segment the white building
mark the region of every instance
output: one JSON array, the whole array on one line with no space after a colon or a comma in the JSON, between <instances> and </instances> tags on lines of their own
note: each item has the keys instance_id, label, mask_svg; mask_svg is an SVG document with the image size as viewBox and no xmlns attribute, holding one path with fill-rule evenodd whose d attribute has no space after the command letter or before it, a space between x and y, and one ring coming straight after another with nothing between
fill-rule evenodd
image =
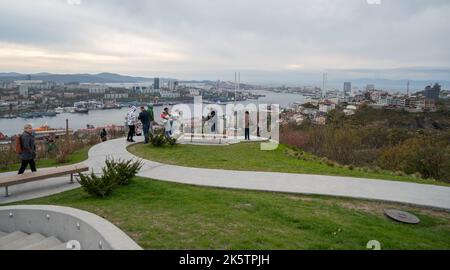
<instances>
[{"instance_id":1,"label":"white building","mask_svg":"<svg viewBox=\"0 0 450 270\"><path fill-rule=\"evenodd\" d=\"M189 89L189 95L192 96L200 96L200 90L198 89Z\"/></svg>"},{"instance_id":2,"label":"white building","mask_svg":"<svg viewBox=\"0 0 450 270\"><path fill-rule=\"evenodd\" d=\"M157 94L159 93L159 89L155 89L152 87L148 87L143 89L142 88L142 93L145 94Z\"/></svg>"},{"instance_id":3,"label":"white building","mask_svg":"<svg viewBox=\"0 0 450 270\"><path fill-rule=\"evenodd\" d=\"M104 85L101 85L96 84L92 85L89 85L87 86L89 90L89 94L103 94L108 90L108 86Z\"/></svg>"},{"instance_id":4,"label":"white building","mask_svg":"<svg viewBox=\"0 0 450 270\"><path fill-rule=\"evenodd\" d=\"M336 109L336 104L335 104L328 100L319 103L319 110L320 112L327 113L335 109Z\"/></svg>"},{"instance_id":5,"label":"white building","mask_svg":"<svg viewBox=\"0 0 450 270\"><path fill-rule=\"evenodd\" d=\"M44 90L48 90L51 89L54 84L55 83L45 82L41 80L17 80L13 82L16 87L19 86L26 85L30 89Z\"/></svg>"},{"instance_id":6,"label":"white building","mask_svg":"<svg viewBox=\"0 0 450 270\"><path fill-rule=\"evenodd\" d=\"M388 106L392 104L392 97L390 96L379 96L378 99L377 104L383 106Z\"/></svg>"},{"instance_id":7,"label":"white building","mask_svg":"<svg viewBox=\"0 0 450 270\"><path fill-rule=\"evenodd\" d=\"M108 93L110 94L105 94L104 98L107 99L120 99L127 98L129 97L128 93Z\"/></svg>"},{"instance_id":8,"label":"white building","mask_svg":"<svg viewBox=\"0 0 450 270\"><path fill-rule=\"evenodd\" d=\"M31 100L23 100L25 101L21 101L21 105L35 105L35 101Z\"/></svg>"},{"instance_id":9,"label":"white building","mask_svg":"<svg viewBox=\"0 0 450 270\"><path fill-rule=\"evenodd\" d=\"M161 96L161 98L179 98L181 96L179 92L175 92L171 91L160 90L159 92Z\"/></svg>"},{"instance_id":10,"label":"white building","mask_svg":"<svg viewBox=\"0 0 450 270\"><path fill-rule=\"evenodd\" d=\"M28 86L27 84L23 84L19 85L19 95L23 97L28 98L29 95Z\"/></svg>"}]
</instances>

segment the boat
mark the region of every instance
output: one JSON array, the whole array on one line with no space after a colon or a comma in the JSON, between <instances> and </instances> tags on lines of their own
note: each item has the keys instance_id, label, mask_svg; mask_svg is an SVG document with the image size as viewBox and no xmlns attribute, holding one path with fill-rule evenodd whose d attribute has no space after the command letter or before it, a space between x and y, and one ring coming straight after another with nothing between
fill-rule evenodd
<instances>
[{"instance_id":1,"label":"boat","mask_svg":"<svg viewBox=\"0 0 450 270\"><path fill-rule=\"evenodd\" d=\"M51 111L47 111L45 112L32 112L20 114L19 117L27 119L35 118L48 117L55 117L57 115L56 112Z\"/></svg>"},{"instance_id":2,"label":"boat","mask_svg":"<svg viewBox=\"0 0 450 270\"><path fill-rule=\"evenodd\" d=\"M121 105L114 102L109 102L105 103L102 109L104 110L117 109L121 109Z\"/></svg>"},{"instance_id":3,"label":"boat","mask_svg":"<svg viewBox=\"0 0 450 270\"><path fill-rule=\"evenodd\" d=\"M19 115L19 117L27 119L36 118L42 117L42 115L40 113L36 112L32 112L28 113L24 113Z\"/></svg>"},{"instance_id":4,"label":"boat","mask_svg":"<svg viewBox=\"0 0 450 270\"><path fill-rule=\"evenodd\" d=\"M67 131L64 129L58 129L52 128L48 125L46 124L42 126L33 130L35 132L35 136L37 139L42 138L44 138L51 135L56 136L62 136L66 135ZM70 129L69 129L69 134L72 134L74 130Z\"/></svg>"},{"instance_id":5,"label":"boat","mask_svg":"<svg viewBox=\"0 0 450 270\"><path fill-rule=\"evenodd\" d=\"M60 107L58 107L55 109L55 113L60 114L64 113L65 112L64 108Z\"/></svg>"},{"instance_id":6,"label":"boat","mask_svg":"<svg viewBox=\"0 0 450 270\"><path fill-rule=\"evenodd\" d=\"M56 117L57 115L57 113L53 111L49 111L41 113L42 116L45 117Z\"/></svg>"},{"instance_id":7,"label":"boat","mask_svg":"<svg viewBox=\"0 0 450 270\"><path fill-rule=\"evenodd\" d=\"M88 109L91 110L100 110L104 108L105 106L102 102L94 100L91 100L86 103Z\"/></svg>"},{"instance_id":8,"label":"boat","mask_svg":"<svg viewBox=\"0 0 450 270\"><path fill-rule=\"evenodd\" d=\"M0 118L7 119L12 119L17 118L17 115L9 114L5 115L0 116Z\"/></svg>"},{"instance_id":9,"label":"boat","mask_svg":"<svg viewBox=\"0 0 450 270\"><path fill-rule=\"evenodd\" d=\"M74 112L77 113L88 113L89 111L88 107L86 102L78 102L74 103Z\"/></svg>"}]
</instances>

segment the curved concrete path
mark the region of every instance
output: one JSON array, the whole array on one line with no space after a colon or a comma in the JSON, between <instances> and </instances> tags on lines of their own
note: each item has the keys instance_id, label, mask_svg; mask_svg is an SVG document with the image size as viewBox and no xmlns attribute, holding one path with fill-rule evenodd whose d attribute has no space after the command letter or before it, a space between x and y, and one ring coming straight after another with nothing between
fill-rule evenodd
<instances>
[{"instance_id":1,"label":"curved concrete path","mask_svg":"<svg viewBox=\"0 0 450 270\"><path fill-rule=\"evenodd\" d=\"M261 172L230 171L226 170L191 168L162 164L153 161L144 160L144 165L138 176L172 182L213 187L279 192L319 195L325 195L383 201L394 202L442 209L450 211L450 187L446 187L402 182L330 176ZM94 146L89 152L89 158L85 163L97 173L101 172L106 157L110 156L116 158L129 159L137 158L125 149L129 144L123 139L117 139ZM79 186L75 184L57 188L59 192ZM6 202L5 197L0 197L0 204ZM18 201L12 196L10 201ZM22 199L27 196L18 194Z\"/></svg>"}]
</instances>

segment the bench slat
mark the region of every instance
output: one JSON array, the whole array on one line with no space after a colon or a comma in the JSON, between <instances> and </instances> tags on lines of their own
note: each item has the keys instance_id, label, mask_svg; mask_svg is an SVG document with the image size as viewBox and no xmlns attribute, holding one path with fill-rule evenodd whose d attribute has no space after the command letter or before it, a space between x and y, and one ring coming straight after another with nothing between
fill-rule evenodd
<instances>
[{"instance_id":1,"label":"bench slat","mask_svg":"<svg viewBox=\"0 0 450 270\"><path fill-rule=\"evenodd\" d=\"M37 172L33 173L26 173L22 175L16 175L0 178L0 187L10 186L25 183L36 181L68 175L73 174L89 171L89 167L82 164L79 165L72 165L55 168L49 169L42 169Z\"/></svg>"}]
</instances>

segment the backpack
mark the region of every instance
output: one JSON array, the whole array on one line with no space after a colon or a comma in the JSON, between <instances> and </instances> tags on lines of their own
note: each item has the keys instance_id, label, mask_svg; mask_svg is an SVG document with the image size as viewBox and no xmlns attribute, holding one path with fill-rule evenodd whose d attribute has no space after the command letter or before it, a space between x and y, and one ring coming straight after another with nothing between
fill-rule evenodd
<instances>
[{"instance_id":1,"label":"backpack","mask_svg":"<svg viewBox=\"0 0 450 270\"><path fill-rule=\"evenodd\" d=\"M22 143L22 137L21 135L16 139L15 146L15 150L17 154L21 154L23 150Z\"/></svg>"}]
</instances>

